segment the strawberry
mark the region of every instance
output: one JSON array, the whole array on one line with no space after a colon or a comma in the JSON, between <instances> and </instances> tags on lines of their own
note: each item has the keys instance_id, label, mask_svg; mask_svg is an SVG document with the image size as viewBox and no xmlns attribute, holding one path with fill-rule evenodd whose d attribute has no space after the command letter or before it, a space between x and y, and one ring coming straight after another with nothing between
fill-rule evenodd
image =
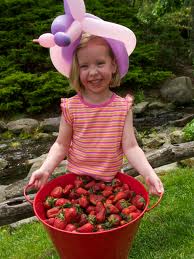
<instances>
[{"instance_id":1,"label":"strawberry","mask_svg":"<svg viewBox=\"0 0 194 259\"><path fill-rule=\"evenodd\" d=\"M80 197L79 200L79 205L83 208L87 208L89 204L89 202L86 196L85 197L84 195Z\"/></svg>"},{"instance_id":2,"label":"strawberry","mask_svg":"<svg viewBox=\"0 0 194 259\"><path fill-rule=\"evenodd\" d=\"M124 183L122 187L124 191L125 190L130 190L130 186L129 188L128 184Z\"/></svg>"},{"instance_id":3,"label":"strawberry","mask_svg":"<svg viewBox=\"0 0 194 259\"><path fill-rule=\"evenodd\" d=\"M145 205L145 199L140 195L138 194L131 199L131 203L137 207L137 209L143 210L143 209Z\"/></svg>"},{"instance_id":4,"label":"strawberry","mask_svg":"<svg viewBox=\"0 0 194 259\"><path fill-rule=\"evenodd\" d=\"M73 208L66 208L65 211L64 216L65 214L65 219L67 222L68 223L76 222L80 217L80 213L79 215L78 210L76 207L71 207Z\"/></svg>"},{"instance_id":5,"label":"strawberry","mask_svg":"<svg viewBox=\"0 0 194 259\"><path fill-rule=\"evenodd\" d=\"M63 194L66 195L68 195L70 192L74 187L74 185L72 184L68 184L64 187L63 192Z\"/></svg>"},{"instance_id":6,"label":"strawberry","mask_svg":"<svg viewBox=\"0 0 194 259\"><path fill-rule=\"evenodd\" d=\"M105 221L106 215L106 210L104 206L96 215L96 221L99 223L103 223Z\"/></svg>"},{"instance_id":7,"label":"strawberry","mask_svg":"<svg viewBox=\"0 0 194 259\"><path fill-rule=\"evenodd\" d=\"M53 226L55 219L56 218L52 217L47 219L46 218L45 222L50 225Z\"/></svg>"},{"instance_id":8,"label":"strawberry","mask_svg":"<svg viewBox=\"0 0 194 259\"><path fill-rule=\"evenodd\" d=\"M86 210L87 213L89 214L91 211L95 211L96 209L96 207L94 206L88 206Z\"/></svg>"},{"instance_id":9,"label":"strawberry","mask_svg":"<svg viewBox=\"0 0 194 259\"><path fill-rule=\"evenodd\" d=\"M100 201L99 200L96 204L96 206L95 210L97 213L101 211L103 208L104 210L104 206L102 202Z\"/></svg>"},{"instance_id":10,"label":"strawberry","mask_svg":"<svg viewBox=\"0 0 194 259\"><path fill-rule=\"evenodd\" d=\"M110 190L108 190L104 189L102 193L102 194L104 197L108 197L108 196L112 195L112 191Z\"/></svg>"},{"instance_id":11,"label":"strawberry","mask_svg":"<svg viewBox=\"0 0 194 259\"><path fill-rule=\"evenodd\" d=\"M130 215L130 213L137 211L137 208L133 205L132 205L128 207L123 209L121 213L126 215Z\"/></svg>"},{"instance_id":12,"label":"strawberry","mask_svg":"<svg viewBox=\"0 0 194 259\"><path fill-rule=\"evenodd\" d=\"M68 223L70 224L67 224L64 230L66 231L73 232L75 229L76 231L76 226L74 224Z\"/></svg>"},{"instance_id":13,"label":"strawberry","mask_svg":"<svg viewBox=\"0 0 194 259\"><path fill-rule=\"evenodd\" d=\"M69 194L69 197L67 198L74 199L76 199L74 200L78 199L80 195L76 193L76 192L73 188Z\"/></svg>"},{"instance_id":14,"label":"strawberry","mask_svg":"<svg viewBox=\"0 0 194 259\"><path fill-rule=\"evenodd\" d=\"M122 186L122 183L119 179L115 178L114 178L111 183L112 186L114 187L118 187Z\"/></svg>"},{"instance_id":15,"label":"strawberry","mask_svg":"<svg viewBox=\"0 0 194 259\"><path fill-rule=\"evenodd\" d=\"M89 223L87 223L82 226L78 228L77 227L77 232L84 233L86 233L93 232L95 228L94 229L94 225L88 222Z\"/></svg>"},{"instance_id":16,"label":"strawberry","mask_svg":"<svg viewBox=\"0 0 194 259\"><path fill-rule=\"evenodd\" d=\"M90 202L94 205L96 205L98 201L103 201L104 200L104 196L103 195L91 194L90 193L89 198Z\"/></svg>"},{"instance_id":17,"label":"strawberry","mask_svg":"<svg viewBox=\"0 0 194 259\"><path fill-rule=\"evenodd\" d=\"M137 218L141 213L141 211L137 211L139 210L132 212L131 211L130 215L133 220Z\"/></svg>"},{"instance_id":18,"label":"strawberry","mask_svg":"<svg viewBox=\"0 0 194 259\"><path fill-rule=\"evenodd\" d=\"M106 212L109 214L118 214L119 213L119 209L115 206L112 204L108 204L104 207L106 207Z\"/></svg>"},{"instance_id":19,"label":"strawberry","mask_svg":"<svg viewBox=\"0 0 194 259\"><path fill-rule=\"evenodd\" d=\"M58 207L54 207L48 210L47 210L46 214L48 219L49 218L56 217L58 214L60 209Z\"/></svg>"},{"instance_id":20,"label":"strawberry","mask_svg":"<svg viewBox=\"0 0 194 259\"><path fill-rule=\"evenodd\" d=\"M94 186L94 185L97 183L93 180L89 182L84 186L86 188L84 189L88 189L87 190Z\"/></svg>"},{"instance_id":21,"label":"strawberry","mask_svg":"<svg viewBox=\"0 0 194 259\"><path fill-rule=\"evenodd\" d=\"M112 204L114 202L112 200L108 199L107 199L104 204L107 205L108 204Z\"/></svg>"},{"instance_id":22,"label":"strawberry","mask_svg":"<svg viewBox=\"0 0 194 259\"><path fill-rule=\"evenodd\" d=\"M121 226L126 224L128 222L125 220L121 220L120 223Z\"/></svg>"},{"instance_id":23,"label":"strawberry","mask_svg":"<svg viewBox=\"0 0 194 259\"><path fill-rule=\"evenodd\" d=\"M50 196L48 196L44 202L43 204L46 209L49 209L53 207L55 203L56 199Z\"/></svg>"},{"instance_id":24,"label":"strawberry","mask_svg":"<svg viewBox=\"0 0 194 259\"><path fill-rule=\"evenodd\" d=\"M81 226L87 223L88 222L88 218L86 214L81 214L79 224L79 226Z\"/></svg>"},{"instance_id":25,"label":"strawberry","mask_svg":"<svg viewBox=\"0 0 194 259\"><path fill-rule=\"evenodd\" d=\"M78 188L82 186L83 186L83 179L82 181L81 177L77 177L74 182L75 187Z\"/></svg>"},{"instance_id":26,"label":"strawberry","mask_svg":"<svg viewBox=\"0 0 194 259\"><path fill-rule=\"evenodd\" d=\"M127 208L129 206L129 202L124 199L122 199L118 201L115 205L119 210L120 211L122 211L122 209Z\"/></svg>"},{"instance_id":27,"label":"strawberry","mask_svg":"<svg viewBox=\"0 0 194 259\"><path fill-rule=\"evenodd\" d=\"M77 190L76 188L76 194L81 195L87 195L88 193L88 191L81 187L80 186Z\"/></svg>"},{"instance_id":28,"label":"strawberry","mask_svg":"<svg viewBox=\"0 0 194 259\"><path fill-rule=\"evenodd\" d=\"M65 229L67 223L65 222L64 217L61 216L61 213L57 218L56 216L53 226L59 229L63 229L61 230Z\"/></svg>"},{"instance_id":29,"label":"strawberry","mask_svg":"<svg viewBox=\"0 0 194 259\"><path fill-rule=\"evenodd\" d=\"M114 203L121 199L127 199L129 195L129 191L127 189L126 191L118 192L115 196L114 200L113 201Z\"/></svg>"},{"instance_id":30,"label":"strawberry","mask_svg":"<svg viewBox=\"0 0 194 259\"><path fill-rule=\"evenodd\" d=\"M120 225L120 221L123 219L117 214L111 214L108 218L108 222L109 222L111 226L116 226Z\"/></svg>"},{"instance_id":31,"label":"strawberry","mask_svg":"<svg viewBox=\"0 0 194 259\"><path fill-rule=\"evenodd\" d=\"M105 229L102 224L97 224L96 227L96 231L99 232L105 231Z\"/></svg>"},{"instance_id":32,"label":"strawberry","mask_svg":"<svg viewBox=\"0 0 194 259\"><path fill-rule=\"evenodd\" d=\"M61 198L63 194L63 188L60 186L55 187L51 192L50 195L51 196L55 198Z\"/></svg>"},{"instance_id":33,"label":"strawberry","mask_svg":"<svg viewBox=\"0 0 194 259\"><path fill-rule=\"evenodd\" d=\"M63 198L60 198L56 200L55 205L55 206L64 207L70 207L71 206L71 202L67 199Z\"/></svg>"}]
</instances>

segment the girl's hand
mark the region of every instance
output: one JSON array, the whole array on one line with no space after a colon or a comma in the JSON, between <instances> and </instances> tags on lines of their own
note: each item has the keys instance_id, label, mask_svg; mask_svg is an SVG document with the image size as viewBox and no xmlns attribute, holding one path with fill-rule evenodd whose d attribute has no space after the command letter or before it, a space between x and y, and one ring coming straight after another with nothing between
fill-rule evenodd
<instances>
[{"instance_id":1,"label":"girl's hand","mask_svg":"<svg viewBox=\"0 0 194 259\"><path fill-rule=\"evenodd\" d=\"M48 172L43 171L40 169L37 170L33 172L29 182L29 185L32 185L33 183L33 187L36 189L39 189L44 186L47 182L50 175Z\"/></svg>"},{"instance_id":2,"label":"girl's hand","mask_svg":"<svg viewBox=\"0 0 194 259\"><path fill-rule=\"evenodd\" d=\"M146 177L146 179L145 179L147 184L149 188L149 192L151 195L155 195L159 196L164 193L164 188L162 183L160 179L157 175L158 174L153 173L155 174L151 174L151 175Z\"/></svg>"}]
</instances>

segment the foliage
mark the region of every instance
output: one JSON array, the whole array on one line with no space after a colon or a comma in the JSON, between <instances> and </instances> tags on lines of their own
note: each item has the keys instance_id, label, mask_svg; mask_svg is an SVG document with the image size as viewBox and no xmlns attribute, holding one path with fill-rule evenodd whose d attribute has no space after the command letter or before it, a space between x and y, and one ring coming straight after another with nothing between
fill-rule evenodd
<instances>
[{"instance_id":1,"label":"foliage","mask_svg":"<svg viewBox=\"0 0 194 259\"><path fill-rule=\"evenodd\" d=\"M49 32L53 19L64 12L62 0L58 1L49 0L45 1L39 0L0 0L0 7L1 12L0 21L1 26L0 39L0 60L1 64L0 77L0 116L17 112L37 113L43 111L59 102L62 96L70 96L75 93L70 88L67 80L56 71L51 62L48 49L43 48L38 45L32 43L32 39L38 37L45 32ZM129 57L130 63L129 71L122 83L127 87L142 88L158 86L164 80L176 74L176 70L179 63L183 63L187 64L190 53L189 41L190 21L190 10L188 4L184 6L182 0L170 1L137 1L138 5L134 5L135 1L101 0L85 0L87 11L108 21L115 22L128 27L135 32L137 39L137 46L133 54Z\"/></svg>"},{"instance_id":2,"label":"foliage","mask_svg":"<svg viewBox=\"0 0 194 259\"><path fill-rule=\"evenodd\" d=\"M194 254L193 237L193 213L192 209L193 205L193 183L191 179L193 176L193 169L184 168L186 169L179 169L168 172L165 175L161 176L165 189L165 193L159 206L155 208L151 211L146 213L142 219L139 230L133 243L132 249L129 258L132 259L140 259L138 258L149 259L173 258L180 259L192 259ZM39 222L22 225L15 229L10 226L0 227L0 257L12 259L16 258L29 258L33 259L40 258L57 259L59 258L44 228ZM156 201L151 198L152 204Z\"/></svg>"},{"instance_id":3,"label":"foliage","mask_svg":"<svg viewBox=\"0 0 194 259\"><path fill-rule=\"evenodd\" d=\"M194 141L194 118L191 122L187 123L185 127L183 129L184 137L186 141Z\"/></svg>"}]
</instances>

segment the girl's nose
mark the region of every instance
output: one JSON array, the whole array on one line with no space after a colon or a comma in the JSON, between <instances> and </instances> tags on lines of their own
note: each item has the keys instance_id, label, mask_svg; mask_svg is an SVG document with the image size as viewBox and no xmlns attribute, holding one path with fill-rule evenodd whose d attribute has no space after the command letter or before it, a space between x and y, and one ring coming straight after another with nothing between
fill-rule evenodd
<instances>
[{"instance_id":1,"label":"girl's nose","mask_svg":"<svg viewBox=\"0 0 194 259\"><path fill-rule=\"evenodd\" d=\"M90 75L94 75L97 74L98 70L97 72L97 67L96 66L92 66L91 68L90 66L89 73Z\"/></svg>"}]
</instances>

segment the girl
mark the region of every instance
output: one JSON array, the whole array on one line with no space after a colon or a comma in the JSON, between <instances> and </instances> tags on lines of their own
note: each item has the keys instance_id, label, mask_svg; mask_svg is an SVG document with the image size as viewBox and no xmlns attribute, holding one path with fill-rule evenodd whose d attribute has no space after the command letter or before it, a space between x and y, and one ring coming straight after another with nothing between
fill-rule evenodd
<instances>
[{"instance_id":1,"label":"girl","mask_svg":"<svg viewBox=\"0 0 194 259\"><path fill-rule=\"evenodd\" d=\"M40 168L33 173L28 184L33 184L35 188L41 188L47 181L49 177L61 161L66 157L68 162L67 170L79 175L86 174L98 179L110 182L121 168L124 154L127 158L130 164L144 177L151 194L159 195L164 192L162 183L148 162L143 152L138 145L134 134L132 112L131 108L132 104L132 97L121 98L109 89L120 84L119 68L112 49L104 38L83 34L80 43L76 49L74 54L70 76L70 81L77 91L76 95L68 99L62 99L61 105L62 113L58 136L55 142L51 148L46 159Z\"/></svg>"}]
</instances>

